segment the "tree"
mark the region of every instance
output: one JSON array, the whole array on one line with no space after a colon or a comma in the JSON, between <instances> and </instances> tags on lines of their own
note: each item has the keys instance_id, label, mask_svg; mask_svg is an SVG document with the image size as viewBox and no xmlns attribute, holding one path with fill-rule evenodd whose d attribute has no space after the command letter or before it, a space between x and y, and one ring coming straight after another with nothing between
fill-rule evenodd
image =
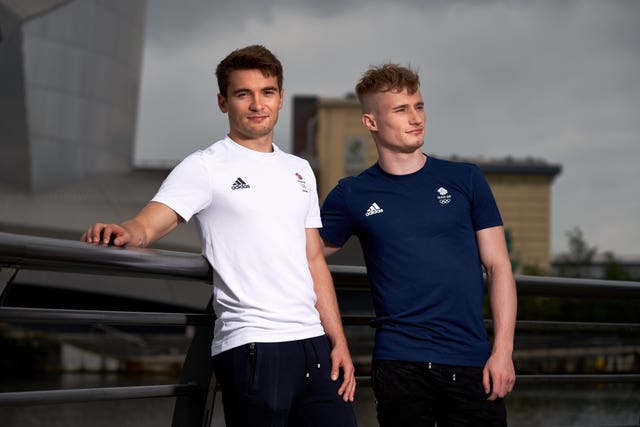
<instances>
[{"instance_id":1,"label":"tree","mask_svg":"<svg viewBox=\"0 0 640 427\"><path fill-rule=\"evenodd\" d=\"M580 228L576 226L573 230L566 232L568 239L569 251L558 255L557 262L560 276L583 277L583 271L592 265L594 256L597 252L597 247L588 245Z\"/></svg>"}]
</instances>

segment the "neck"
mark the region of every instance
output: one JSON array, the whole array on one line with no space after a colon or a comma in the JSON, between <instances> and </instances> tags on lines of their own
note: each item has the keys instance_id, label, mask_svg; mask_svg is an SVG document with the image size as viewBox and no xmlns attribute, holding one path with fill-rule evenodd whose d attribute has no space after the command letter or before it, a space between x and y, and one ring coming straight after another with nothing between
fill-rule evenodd
<instances>
[{"instance_id":1,"label":"neck","mask_svg":"<svg viewBox=\"0 0 640 427\"><path fill-rule=\"evenodd\" d=\"M231 139L239 145L251 150L260 152L269 153L274 151L272 140L272 134L262 138L244 138L240 135L237 135L231 132L227 134Z\"/></svg>"},{"instance_id":2,"label":"neck","mask_svg":"<svg viewBox=\"0 0 640 427\"><path fill-rule=\"evenodd\" d=\"M418 171L424 166L427 160L427 156L420 151L422 150L416 150L410 153L400 153L384 154L379 152L379 158L378 162L381 168L386 172L393 175L407 175Z\"/></svg>"}]
</instances>

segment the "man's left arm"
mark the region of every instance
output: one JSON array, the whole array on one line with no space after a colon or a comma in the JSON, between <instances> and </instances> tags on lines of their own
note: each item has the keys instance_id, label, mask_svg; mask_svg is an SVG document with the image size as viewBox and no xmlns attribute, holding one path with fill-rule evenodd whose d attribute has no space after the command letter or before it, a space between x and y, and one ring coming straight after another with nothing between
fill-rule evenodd
<instances>
[{"instance_id":1,"label":"man's left arm","mask_svg":"<svg viewBox=\"0 0 640 427\"><path fill-rule=\"evenodd\" d=\"M476 231L481 260L486 270L490 303L493 321L494 341L492 350L483 372L483 385L490 401L503 397L513 389L515 382L515 371L512 358L517 305L517 297L516 288L505 240L504 230L502 226L497 226Z\"/></svg>"},{"instance_id":2,"label":"man's left arm","mask_svg":"<svg viewBox=\"0 0 640 427\"><path fill-rule=\"evenodd\" d=\"M324 257L320 236L317 228L306 228L306 253L310 271L312 276L317 299L316 307L320 315L320 319L324 329L332 344L331 358L332 362L331 375L332 380L337 380L341 368L343 371L344 379L338 391L345 401L353 401L356 385L353 362L351 358L343 328L333 281Z\"/></svg>"}]
</instances>

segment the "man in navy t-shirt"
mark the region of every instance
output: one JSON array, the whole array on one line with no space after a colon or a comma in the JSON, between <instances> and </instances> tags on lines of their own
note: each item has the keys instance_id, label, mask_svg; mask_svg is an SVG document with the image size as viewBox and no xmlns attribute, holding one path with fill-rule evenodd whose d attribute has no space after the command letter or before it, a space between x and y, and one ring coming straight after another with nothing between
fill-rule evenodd
<instances>
[{"instance_id":1,"label":"man in navy t-shirt","mask_svg":"<svg viewBox=\"0 0 640 427\"><path fill-rule=\"evenodd\" d=\"M499 211L490 189L480 169L472 164L446 161L422 154L426 117L417 74L412 70L392 63L368 69L355 88L363 110L362 122L371 132L379 157L378 162L357 176L342 179L327 197L322 208L323 227L320 231L327 255L336 251L353 235L360 238L372 291L376 316L372 324L376 329L372 375L378 418L381 426L472 426L506 426L506 411L502 399L514 388L515 376L512 358L516 305L516 291ZM482 317L484 283L483 266L486 272L494 324L493 346L489 343Z\"/></svg>"}]
</instances>

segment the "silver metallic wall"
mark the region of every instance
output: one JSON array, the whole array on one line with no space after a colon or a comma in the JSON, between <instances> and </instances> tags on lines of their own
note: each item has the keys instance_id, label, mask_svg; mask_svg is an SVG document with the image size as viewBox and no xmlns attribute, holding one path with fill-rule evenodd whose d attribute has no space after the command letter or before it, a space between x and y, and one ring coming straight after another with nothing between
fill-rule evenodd
<instances>
[{"instance_id":1,"label":"silver metallic wall","mask_svg":"<svg viewBox=\"0 0 640 427\"><path fill-rule=\"evenodd\" d=\"M75 0L71 1L31 0L24 1L0 0L0 105L0 182L27 191L41 191L76 182L90 175L127 171L131 168L141 70L146 4L146 0Z\"/></svg>"}]
</instances>

